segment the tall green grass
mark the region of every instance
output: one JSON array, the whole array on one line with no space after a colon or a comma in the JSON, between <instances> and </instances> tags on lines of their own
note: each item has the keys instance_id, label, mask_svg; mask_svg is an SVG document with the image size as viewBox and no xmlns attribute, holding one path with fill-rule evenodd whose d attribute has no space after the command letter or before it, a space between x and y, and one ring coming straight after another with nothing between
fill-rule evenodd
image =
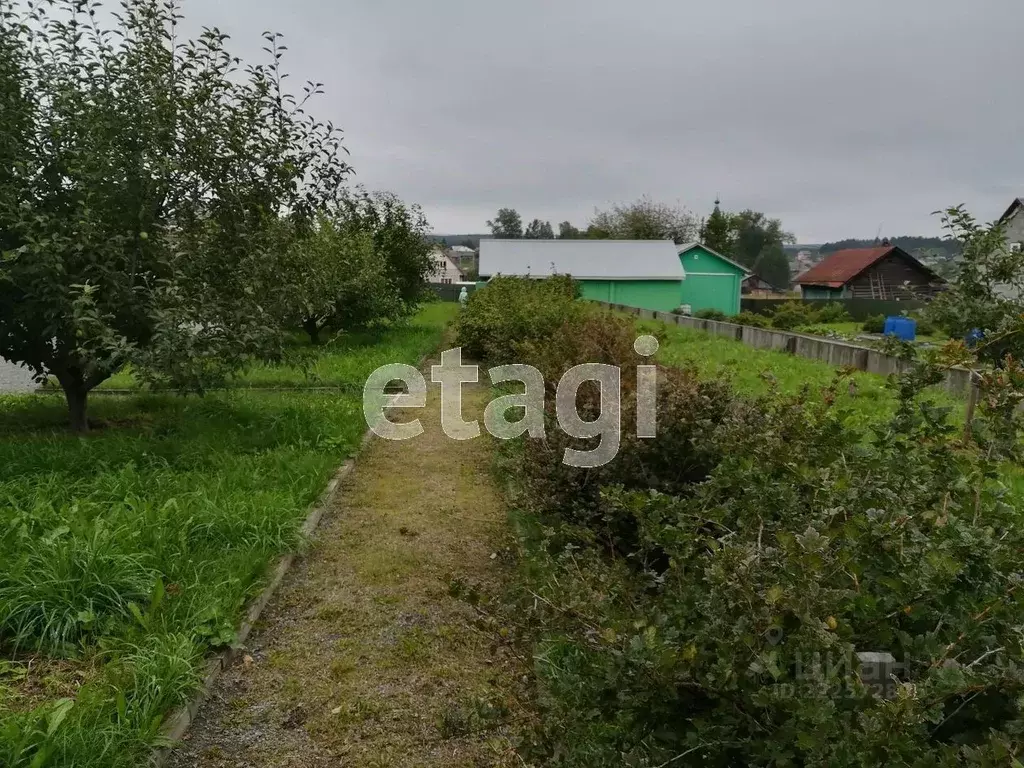
<instances>
[{"instance_id":1,"label":"tall green grass","mask_svg":"<svg viewBox=\"0 0 1024 768\"><path fill-rule=\"evenodd\" d=\"M387 362L413 363L437 345L453 312L451 305L431 305L408 325L351 340L323 354L334 381L350 385L337 392L267 392L239 389L186 398L165 394L93 399L90 417L99 427L86 438L67 434L65 407L59 395L0 396L0 649L8 660L0 663L0 766L127 766L139 764L158 737L162 719L195 689L206 652L232 642L245 600L257 592L274 557L296 546L300 523L335 468L354 451L365 428L359 389L371 370ZM264 380L299 386L307 379L296 369L266 369ZM41 678L32 672L51 659L69 660Z\"/></svg>"}]
</instances>

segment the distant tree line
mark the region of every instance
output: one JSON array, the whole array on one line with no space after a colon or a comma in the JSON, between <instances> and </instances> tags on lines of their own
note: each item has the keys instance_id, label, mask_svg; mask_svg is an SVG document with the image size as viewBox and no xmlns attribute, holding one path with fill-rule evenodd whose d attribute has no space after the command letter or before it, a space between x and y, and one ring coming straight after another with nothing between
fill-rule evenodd
<instances>
[{"instance_id":1,"label":"distant tree line","mask_svg":"<svg viewBox=\"0 0 1024 768\"><path fill-rule=\"evenodd\" d=\"M681 206L657 202L645 196L634 202L614 205L606 210L598 209L582 230L567 221L558 224L558 239L615 239L658 240L669 239L678 244L693 242L699 238L704 245L750 269L770 283L784 289L789 285L790 274L789 261L782 246L795 241L794 235L783 230L781 221L752 210L730 213L722 211L718 201L709 217L702 223L688 210ZM513 208L501 208L493 219L487 222L494 237L505 239L555 239L554 229L549 222L534 218L524 229L522 216Z\"/></svg>"},{"instance_id":2,"label":"distant tree line","mask_svg":"<svg viewBox=\"0 0 1024 768\"><path fill-rule=\"evenodd\" d=\"M591 220L582 229L565 220L559 224L557 239L670 239L679 244L694 240L697 230L697 220L691 212L681 206L657 202L646 196L634 202L614 205L608 210L596 210ZM494 238L511 239L556 239L554 228L550 222L535 218L524 228L522 216L513 208L500 208L494 219L487 222Z\"/></svg>"},{"instance_id":3,"label":"distant tree line","mask_svg":"<svg viewBox=\"0 0 1024 768\"><path fill-rule=\"evenodd\" d=\"M778 289L787 289L791 278L789 260L784 249L785 244L795 242L795 235L784 230L780 220L771 218L762 213L748 209L737 213L723 212L717 200L714 209L701 226L700 239L705 246L741 264Z\"/></svg>"},{"instance_id":4,"label":"distant tree line","mask_svg":"<svg viewBox=\"0 0 1024 768\"><path fill-rule=\"evenodd\" d=\"M427 241L435 245L439 245L445 248L457 247L466 247L474 250L478 249L481 239L485 239L490 237L490 235L484 234L459 234L437 235L432 234L427 236Z\"/></svg>"},{"instance_id":5,"label":"distant tree line","mask_svg":"<svg viewBox=\"0 0 1024 768\"><path fill-rule=\"evenodd\" d=\"M849 239L823 244L818 251L823 257L840 250L877 247L887 244L898 247L924 262L939 275L947 279L953 278L957 272L958 266L964 252L964 245L962 241L953 237L898 236L893 238L879 239Z\"/></svg>"},{"instance_id":6,"label":"distant tree line","mask_svg":"<svg viewBox=\"0 0 1024 768\"><path fill-rule=\"evenodd\" d=\"M900 236L887 239L890 244L911 253L933 252L939 254L959 255L963 249L962 242L948 238L913 236ZM847 239L823 244L819 249L819 253L826 254L848 249L879 247L883 241L877 239Z\"/></svg>"}]
</instances>

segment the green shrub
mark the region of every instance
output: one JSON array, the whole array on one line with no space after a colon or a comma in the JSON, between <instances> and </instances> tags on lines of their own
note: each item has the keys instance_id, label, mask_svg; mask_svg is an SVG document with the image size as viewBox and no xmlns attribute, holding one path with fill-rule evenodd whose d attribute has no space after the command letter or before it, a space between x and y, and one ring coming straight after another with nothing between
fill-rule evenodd
<instances>
[{"instance_id":1,"label":"green shrub","mask_svg":"<svg viewBox=\"0 0 1024 768\"><path fill-rule=\"evenodd\" d=\"M851 322L852 318L846 310L841 304L834 302L830 302L817 311L819 323L828 323Z\"/></svg>"},{"instance_id":2,"label":"green shrub","mask_svg":"<svg viewBox=\"0 0 1024 768\"><path fill-rule=\"evenodd\" d=\"M730 322L760 328L766 328L770 326L770 318L764 315L748 311L744 311L729 318Z\"/></svg>"},{"instance_id":3,"label":"green shrub","mask_svg":"<svg viewBox=\"0 0 1024 768\"><path fill-rule=\"evenodd\" d=\"M836 405L843 378L824 391L746 400L722 383L664 370L658 393L658 438L635 439L635 382L623 376L622 448L617 460L596 470L576 470L561 463L561 449L578 444L555 427L549 397L548 434L509 446L525 558L521 600L510 606L505 620L534 642L542 722L531 756L537 763L565 768L679 765L921 766L1006 764L1024 735L1024 657L1018 631L1024 619L1018 514L993 479L996 465L984 451L966 450L946 411L917 401L922 390L942 377L934 368L915 368L896 381L900 405L888 428L861 432L846 428ZM548 379L582 361L615 362L627 370L637 362L629 344L634 328L609 314L592 313L529 345L530 359ZM891 653L900 665L874 689L860 678L857 652ZM1006 407L983 418L1004 431L981 446L1012 446L1013 398L991 397ZM597 393L583 388L579 404L584 420L597 415ZM998 379L1024 381L1019 368Z\"/></svg>"},{"instance_id":4,"label":"green shrub","mask_svg":"<svg viewBox=\"0 0 1024 768\"><path fill-rule=\"evenodd\" d=\"M700 310L693 315L699 319L704 319L716 321L724 321L727 317L725 313L720 310L712 308L709 308Z\"/></svg>"},{"instance_id":5,"label":"green shrub","mask_svg":"<svg viewBox=\"0 0 1024 768\"><path fill-rule=\"evenodd\" d=\"M578 300L578 285L567 276L555 276L543 280L515 277L495 277L470 297L457 322L458 341L468 357L500 364L519 362L516 358L517 345L548 337L567 320L583 313L587 307Z\"/></svg>"},{"instance_id":6,"label":"green shrub","mask_svg":"<svg viewBox=\"0 0 1024 768\"><path fill-rule=\"evenodd\" d=\"M936 334L939 330L935 323L924 313L920 311L916 311L909 314L909 316L916 321L916 333L920 336L928 336Z\"/></svg>"},{"instance_id":7,"label":"green shrub","mask_svg":"<svg viewBox=\"0 0 1024 768\"><path fill-rule=\"evenodd\" d=\"M691 374L677 369L658 368L658 441L636 438L636 365L650 362L638 356L632 347L638 333L631 319L595 312L569 320L549 338L519 346L520 360L537 368L549 386L548 406L554 406L554 387L567 369L586 362L618 366L621 371L621 442L617 459L601 468L583 469L562 464L564 449L587 450L594 447L594 440L572 438L556 427L549 430L545 439L530 442L530 448L522 458L529 468L522 473L523 487L532 508L540 514L597 528L607 525L606 535L627 538L632 534L611 520L600 523L601 488L610 485L674 492L704 479L714 462L713 447L700 439L707 427L723 419L729 402L727 389L719 380L699 381ZM584 420L597 419L602 405L597 388L581 387L576 407Z\"/></svg>"},{"instance_id":8,"label":"green shrub","mask_svg":"<svg viewBox=\"0 0 1024 768\"><path fill-rule=\"evenodd\" d=\"M1016 512L991 495L976 509L971 467L951 448L936 450L946 427L919 421L877 441L839 427L827 402L770 397L749 405L734 400L708 434L688 434L681 456L693 455L696 442L713 464L705 479L677 475L666 465L648 472L647 482L678 481L672 495L642 490L605 486L587 519L565 506L561 524L555 523L548 505L542 519L548 532L531 557L533 607L530 621L538 630L540 682L549 695L543 736L562 766L656 765L692 749L699 750L704 765L775 765L777 754L787 754L794 765L944 765L958 758L976 765L996 764L1022 731L1019 697L1024 687L1015 632L1022 615L1016 590ZM894 701L878 695L860 679L855 654L861 651L888 652L899 660L898 681L879 680ZM526 473L562 474L565 468L528 462ZM1015 649L997 660L994 648Z\"/></svg>"},{"instance_id":9,"label":"green shrub","mask_svg":"<svg viewBox=\"0 0 1024 768\"><path fill-rule=\"evenodd\" d=\"M868 317L864 322L862 326L862 331L869 333L874 333L878 334L883 333L885 322L885 315L877 315Z\"/></svg>"},{"instance_id":10,"label":"green shrub","mask_svg":"<svg viewBox=\"0 0 1024 768\"><path fill-rule=\"evenodd\" d=\"M916 331L917 335L924 336L930 336L938 333L938 328L929 320L925 318L918 318Z\"/></svg>"},{"instance_id":11,"label":"green shrub","mask_svg":"<svg viewBox=\"0 0 1024 768\"><path fill-rule=\"evenodd\" d=\"M771 323L774 328L785 330L792 330L800 326L810 325L818 322L818 314L811 305L794 301L783 304L777 308L771 317Z\"/></svg>"},{"instance_id":12,"label":"green shrub","mask_svg":"<svg viewBox=\"0 0 1024 768\"><path fill-rule=\"evenodd\" d=\"M840 340L848 337L842 333L838 332L828 325L811 325L799 327L797 330L802 333Z\"/></svg>"},{"instance_id":13,"label":"green shrub","mask_svg":"<svg viewBox=\"0 0 1024 768\"><path fill-rule=\"evenodd\" d=\"M912 360L917 359L919 351L918 345L911 341L906 341L893 334L885 335L881 340L871 342L872 346L887 355L905 360Z\"/></svg>"}]
</instances>

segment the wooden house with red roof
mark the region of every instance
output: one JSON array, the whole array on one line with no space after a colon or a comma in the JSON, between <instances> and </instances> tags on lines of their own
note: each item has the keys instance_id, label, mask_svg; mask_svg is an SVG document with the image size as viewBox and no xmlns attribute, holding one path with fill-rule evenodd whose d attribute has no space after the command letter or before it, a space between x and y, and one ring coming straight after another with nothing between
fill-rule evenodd
<instances>
[{"instance_id":1,"label":"wooden house with red roof","mask_svg":"<svg viewBox=\"0 0 1024 768\"><path fill-rule=\"evenodd\" d=\"M795 279L804 299L847 299L851 298L889 300L929 299L944 288L945 281L913 256L900 248L888 244L880 247L837 251Z\"/></svg>"}]
</instances>

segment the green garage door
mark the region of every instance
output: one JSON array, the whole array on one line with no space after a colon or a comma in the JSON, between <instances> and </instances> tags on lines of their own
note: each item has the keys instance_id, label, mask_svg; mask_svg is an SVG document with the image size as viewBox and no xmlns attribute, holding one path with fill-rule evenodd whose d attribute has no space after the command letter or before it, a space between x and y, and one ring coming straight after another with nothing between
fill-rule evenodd
<instances>
[{"instance_id":1,"label":"green garage door","mask_svg":"<svg viewBox=\"0 0 1024 768\"><path fill-rule=\"evenodd\" d=\"M693 313L708 309L718 310L727 315L737 314L740 310L741 283L747 273L743 266L699 244L694 244L681 251L680 256L686 275L682 289L685 304L690 306Z\"/></svg>"},{"instance_id":2,"label":"green garage door","mask_svg":"<svg viewBox=\"0 0 1024 768\"><path fill-rule=\"evenodd\" d=\"M727 315L736 315L740 310L740 275L731 273L727 274L699 274L690 272L682 284L683 304L689 304L693 313L706 309L716 309Z\"/></svg>"}]
</instances>

